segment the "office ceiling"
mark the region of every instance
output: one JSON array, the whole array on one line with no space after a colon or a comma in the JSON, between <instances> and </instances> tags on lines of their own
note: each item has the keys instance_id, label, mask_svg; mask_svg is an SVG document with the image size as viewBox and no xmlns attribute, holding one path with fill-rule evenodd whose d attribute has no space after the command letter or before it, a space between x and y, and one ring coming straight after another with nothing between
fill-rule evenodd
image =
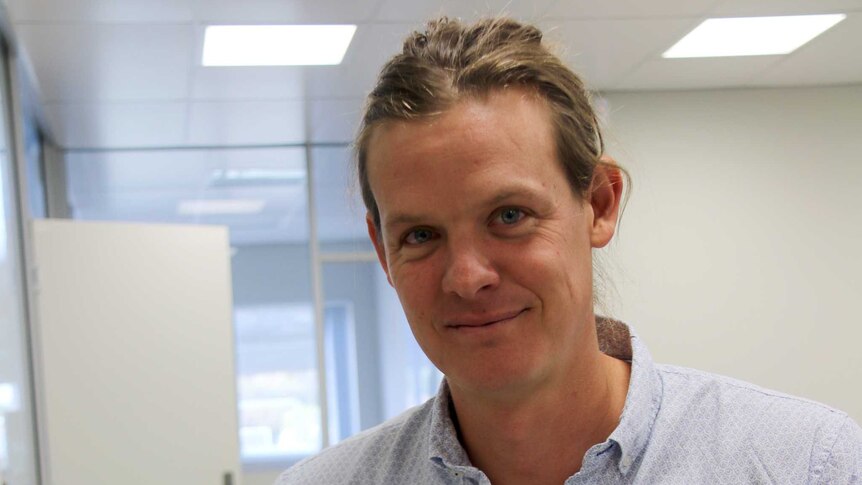
<instances>
[{"instance_id":1,"label":"office ceiling","mask_svg":"<svg viewBox=\"0 0 862 485\"><path fill-rule=\"evenodd\" d=\"M429 17L440 13L467 18L501 12L539 23L593 89L607 91L847 84L862 82L862 65L858 52L862 42L862 0L529 0L122 0L7 0L14 29L29 57L38 82L46 116L57 143L66 148L92 148L203 145L243 145L349 141L353 133L362 101L382 63L399 48L401 38ZM358 30L342 65L310 67L201 67L203 28L209 24L282 24L357 23ZM847 12L848 18L791 55L704 59L661 59L660 54L706 17L803 14Z\"/></svg>"},{"instance_id":2,"label":"office ceiling","mask_svg":"<svg viewBox=\"0 0 862 485\"><path fill-rule=\"evenodd\" d=\"M355 130L364 97L384 61L399 49L401 39L431 16L442 13L467 19L502 12L540 24L568 61L594 90L617 91L846 84L862 82L862 0L189 0L6 0L18 43L28 55L38 85L44 114L55 142L68 151L70 201L74 216L81 219L214 224L228 225L233 245L304 243L309 237L306 184L301 180L279 184L218 185L212 177L221 170L274 169L303 172L305 156L304 148L166 150L155 147L211 147L298 144L308 142L348 142ZM208 24L283 24L357 23L358 29L342 65L309 67L201 67L203 32ZM659 55L704 19L711 16L756 16L847 12L847 19L789 56L664 60ZM368 250L361 201L347 189L349 149L335 147L313 149L318 235L323 242L351 250ZM262 210L247 214L183 214L182 204L199 200L262 202ZM104 152L100 149L133 149Z\"/></svg>"}]
</instances>

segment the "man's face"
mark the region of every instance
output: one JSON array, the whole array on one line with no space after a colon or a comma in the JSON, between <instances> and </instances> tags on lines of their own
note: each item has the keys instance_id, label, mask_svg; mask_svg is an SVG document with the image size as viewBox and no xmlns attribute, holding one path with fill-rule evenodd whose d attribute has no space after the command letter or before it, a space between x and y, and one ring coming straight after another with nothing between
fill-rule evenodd
<instances>
[{"instance_id":1,"label":"man's face","mask_svg":"<svg viewBox=\"0 0 862 485\"><path fill-rule=\"evenodd\" d=\"M481 98L466 98L442 114L418 121L389 123L376 128L369 145L369 181L380 211L381 233L379 238L370 220L368 228L387 276L397 292L416 339L432 362L446 375L451 386L476 391L523 391L570 372L591 333L588 327L593 324L591 248L608 242L597 240L592 205L574 194L557 159L550 111L544 102L527 91L509 88Z\"/></svg>"}]
</instances>

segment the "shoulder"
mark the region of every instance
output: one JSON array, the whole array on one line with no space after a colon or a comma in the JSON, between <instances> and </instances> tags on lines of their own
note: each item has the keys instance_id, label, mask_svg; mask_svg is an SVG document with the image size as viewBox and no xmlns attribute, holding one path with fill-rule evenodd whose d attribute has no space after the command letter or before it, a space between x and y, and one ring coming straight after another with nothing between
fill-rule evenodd
<instances>
[{"instance_id":1,"label":"shoulder","mask_svg":"<svg viewBox=\"0 0 862 485\"><path fill-rule=\"evenodd\" d=\"M750 463L754 467L782 476L807 477L811 483L827 483L822 480L827 473L852 470L857 476L861 473L862 435L857 424L845 413L817 402L771 390L732 378L686 368L664 365L656 365L663 387L662 403L655 432L660 436L670 430L688 444L690 450L703 450L713 459L738 463ZM828 483L845 483L836 479Z\"/></svg>"},{"instance_id":2,"label":"shoulder","mask_svg":"<svg viewBox=\"0 0 862 485\"><path fill-rule=\"evenodd\" d=\"M684 406L690 409L714 408L726 418L767 420L776 419L783 421L803 419L808 423L834 422L842 420L847 414L820 403L769 389L747 382L724 376L682 367L667 365L656 365L663 387L663 399L671 406Z\"/></svg>"},{"instance_id":3,"label":"shoulder","mask_svg":"<svg viewBox=\"0 0 862 485\"><path fill-rule=\"evenodd\" d=\"M790 418L798 414L808 418L817 417L832 419L845 416L842 412L818 402L765 388L745 381L703 371L670 365L655 365L662 382L663 398L671 404L709 408L720 404L723 411L731 415L735 412L745 412L747 416L753 411L762 410L764 417L779 415L783 418Z\"/></svg>"},{"instance_id":4,"label":"shoulder","mask_svg":"<svg viewBox=\"0 0 862 485\"><path fill-rule=\"evenodd\" d=\"M287 470L277 480L276 485L323 484L362 484L383 483L381 479L398 475L402 470L414 468L417 460L427 459L427 446L432 400L422 405L411 409L399 416L351 437L317 454L298 463Z\"/></svg>"},{"instance_id":5,"label":"shoulder","mask_svg":"<svg viewBox=\"0 0 862 485\"><path fill-rule=\"evenodd\" d=\"M858 424L848 417L839 429L838 435L826 454L822 467L815 471L818 479L816 483L829 484L857 484L862 482L862 429Z\"/></svg>"}]
</instances>

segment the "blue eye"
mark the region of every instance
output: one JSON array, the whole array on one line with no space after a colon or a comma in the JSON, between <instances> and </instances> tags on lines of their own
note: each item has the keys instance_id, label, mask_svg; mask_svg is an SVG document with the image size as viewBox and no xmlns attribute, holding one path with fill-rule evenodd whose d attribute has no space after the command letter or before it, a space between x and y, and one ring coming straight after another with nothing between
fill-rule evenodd
<instances>
[{"instance_id":1,"label":"blue eye","mask_svg":"<svg viewBox=\"0 0 862 485\"><path fill-rule=\"evenodd\" d=\"M432 231L428 229L415 229L417 230L410 231L405 238L405 242L409 244L422 244L427 242L431 240L434 235Z\"/></svg>"},{"instance_id":2,"label":"blue eye","mask_svg":"<svg viewBox=\"0 0 862 485\"><path fill-rule=\"evenodd\" d=\"M524 213L522 210L515 208L507 208L500 211L499 216L499 221L506 225L510 225L514 224L518 222L524 217Z\"/></svg>"}]
</instances>

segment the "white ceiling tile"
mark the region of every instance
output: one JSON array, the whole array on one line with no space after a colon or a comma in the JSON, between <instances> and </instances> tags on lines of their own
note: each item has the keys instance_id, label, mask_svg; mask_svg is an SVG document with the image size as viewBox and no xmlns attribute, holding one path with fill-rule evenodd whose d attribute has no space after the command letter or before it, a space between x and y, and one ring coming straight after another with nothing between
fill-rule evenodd
<instances>
[{"instance_id":1,"label":"white ceiling tile","mask_svg":"<svg viewBox=\"0 0 862 485\"><path fill-rule=\"evenodd\" d=\"M195 15L200 22L219 24L278 24L282 23L299 24L357 23L366 21L374 11L378 0L317 0L313 1L303 0L196 0Z\"/></svg>"},{"instance_id":2,"label":"white ceiling tile","mask_svg":"<svg viewBox=\"0 0 862 485\"><path fill-rule=\"evenodd\" d=\"M305 71L305 94L312 99L340 97L365 97L373 87L383 62L376 62L372 65L360 66L349 64L337 66L315 66Z\"/></svg>"},{"instance_id":3,"label":"white ceiling tile","mask_svg":"<svg viewBox=\"0 0 862 485\"><path fill-rule=\"evenodd\" d=\"M352 99L324 100L313 100L309 102L311 124L310 129L310 141L315 142L351 142L355 136L361 116L364 99L359 97Z\"/></svg>"},{"instance_id":4,"label":"white ceiling tile","mask_svg":"<svg viewBox=\"0 0 862 485\"><path fill-rule=\"evenodd\" d=\"M419 27L428 19L442 15L470 20L474 20L481 17L496 15L506 15L525 20L537 19L542 18L545 12L555 0L416 0L412 1L394 0L383 0L380 9L375 17L375 21L401 22L410 22Z\"/></svg>"},{"instance_id":5,"label":"white ceiling tile","mask_svg":"<svg viewBox=\"0 0 862 485\"><path fill-rule=\"evenodd\" d=\"M365 97L373 87L380 70L385 62L401 50L404 38L413 30L412 26L405 24L363 24L359 26L342 64L338 66L316 66L305 69L307 95L312 98L351 97Z\"/></svg>"},{"instance_id":6,"label":"white ceiling tile","mask_svg":"<svg viewBox=\"0 0 862 485\"><path fill-rule=\"evenodd\" d=\"M305 103L301 101L242 101L218 102L196 101L191 103L190 113L188 143L194 145L209 145L220 146L229 145L299 143L305 142Z\"/></svg>"},{"instance_id":7,"label":"white ceiling tile","mask_svg":"<svg viewBox=\"0 0 862 485\"><path fill-rule=\"evenodd\" d=\"M859 51L862 46L862 13L849 14L846 19L799 49L768 68L752 80L752 84L762 86L789 85L812 85L862 83L862 56Z\"/></svg>"},{"instance_id":8,"label":"white ceiling tile","mask_svg":"<svg viewBox=\"0 0 862 485\"><path fill-rule=\"evenodd\" d=\"M779 60L781 56L747 56L745 57L697 58L685 59L666 59L658 58L644 63L637 70L613 87L617 90L666 89L699 89L744 86L750 85L750 80L758 73Z\"/></svg>"},{"instance_id":9,"label":"white ceiling tile","mask_svg":"<svg viewBox=\"0 0 862 485\"><path fill-rule=\"evenodd\" d=\"M726 0L709 11L709 16L720 17L759 16L801 15L810 14L837 13L852 11L862 11L862 0L819 0L815 1L807 0Z\"/></svg>"},{"instance_id":10,"label":"white ceiling tile","mask_svg":"<svg viewBox=\"0 0 862 485\"><path fill-rule=\"evenodd\" d=\"M175 146L183 143L186 123L186 102L173 102L165 103L153 102L151 103L97 103L47 104L46 110L60 144L65 148L88 148L93 147L116 148L152 146Z\"/></svg>"},{"instance_id":11,"label":"white ceiling tile","mask_svg":"<svg viewBox=\"0 0 862 485\"><path fill-rule=\"evenodd\" d=\"M638 0L610 0L606 1L584 0L559 0L548 11L544 17L561 19L631 18L676 17L694 17L701 16L716 4L717 0L652 0L648 1Z\"/></svg>"},{"instance_id":12,"label":"white ceiling tile","mask_svg":"<svg viewBox=\"0 0 862 485\"><path fill-rule=\"evenodd\" d=\"M193 30L190 26L174 25L104 24L80 25L19 25L19 33L29 52L43 95L47 101L177 99L187 97L193 38Z\"/></svg>"},{"instance_id":13,"label":"white ceiling tile","mask_svg":"<svg viewBox=\"0 0 862 485\"><path fill-rule=\"evenodd\" d=\"M589 87L595 89L611 89L645 59L657 56L696 24L698 20L686 19L620 19L610 20L550 21L541 23L547 41L557 47L562 57L573 70L584 78Z\"/></svg>"},{"instance_id":14,"label":"white ceiling tile","mask_svg":"<svg viewBox=\"0 0 862 485\"><path fill-rule=\"evenodd\" d=\"M262 99L302 99L306 93L303 67L197 67L193 73L192 98L216 100L229 99L241 100Z\"/></svg>"},{"instance_id":15,"label":"white ceiling tile","mask_svg":"<svg viewBox=\"0 0 862 485\"><path fill-rule=\"evenodd\" d=\"M155 22L172 23L192 21L191 0L28 0L8 0L9 8L12 19L16 22L130 22L134 23L143 22L150 23Z\"/></svg>"}]
</instances>

